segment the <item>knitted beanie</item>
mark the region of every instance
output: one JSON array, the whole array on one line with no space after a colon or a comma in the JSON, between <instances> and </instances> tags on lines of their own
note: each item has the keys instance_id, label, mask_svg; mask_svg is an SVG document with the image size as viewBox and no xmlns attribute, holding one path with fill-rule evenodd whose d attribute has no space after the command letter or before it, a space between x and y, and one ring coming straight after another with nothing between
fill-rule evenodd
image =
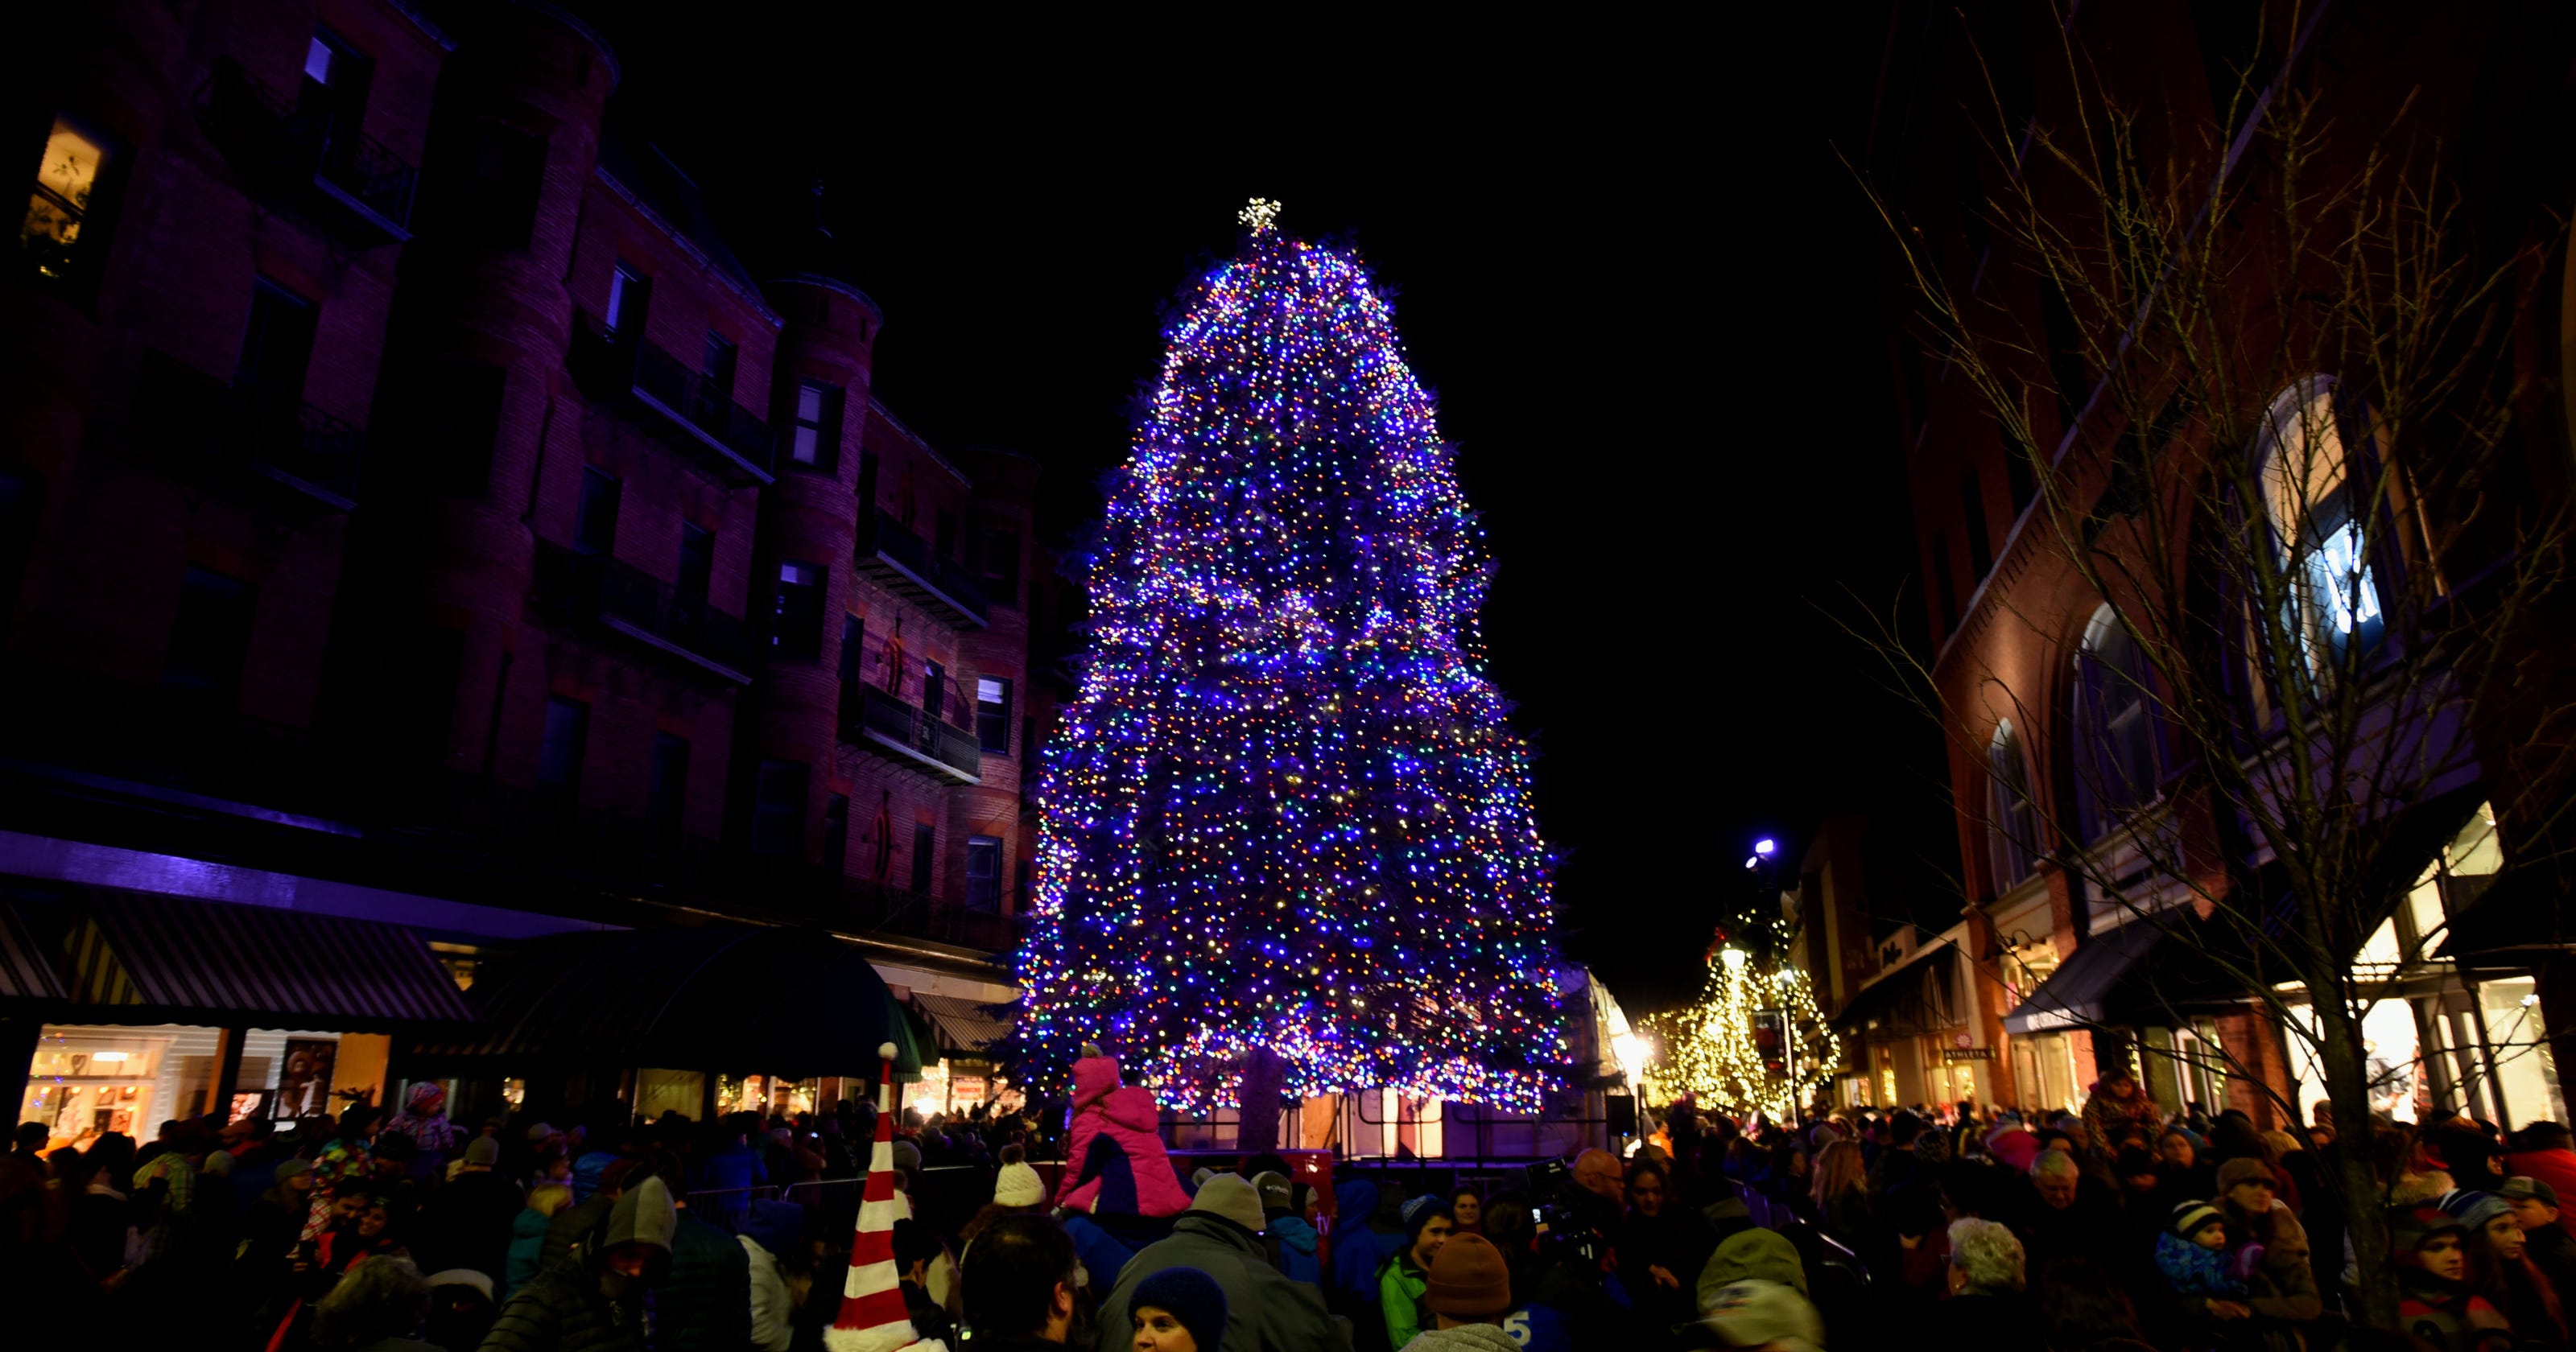
<instances>
[{"instance_id":1,"label":"knitted beanie","mask_svg":"<svg viewBox=\"0 0 2576 1352\"><path fill-rule=\"evenodd\" d=\"M1512 1308L1512 1293L1508 1268L1500 1250L1484 1237L1471 1233L1454 1236L1445 1242L1428 1270L1424 1302L1437 1314L1466 1321L1497 1315Z\"/></svg>"},{"instance_id":2,"label":"knitted beanie","mask_svg":"<svg viewBox=\"0 0 2576 1352\"><path fill-rule=\"evenodd\" d=\"M1036 1206L1046 1201L1046 1192L1042 1177L1028 1163L1015 1161L1002 1166L997 1176L994 1203L1008 1207Z\"/></svg>"},{"instance_id":3,"label":"knitted beanie","mask_svg":"<svg viewBox=\"0 0 2576 1352\"><path fill-rule=\"evenodd\" d=\"M2221 1197L2234 1187L2242 1183L2259 1182L2277 1189L2278 1184L2271 1166L2259 1158L2248 1156L2239 1156L2225 1161L2217 1170L2216 1185Z\"/></svg>"},{"instance_id":4,"label":"knitted beanie","mask_svg":"<svg viewBox=\"0 0 2576 1352\"><path fill-rule=\"evenodd\" d=\"M1127 1306L1131 1315L1148 1308L1161 1309L1184 1326L1198 1346L1212 1352L1222 1344L1228 1323L1227 1303L1221 1286L1205 1272L1193 1267L1179 1266L1158 1270L1142 1280L1132 1292Z\"/></svg>"},{"instance_id":5,"label":"knitted beanie","mask_svg":"<svg viewBox=\"0 0 2576 1352\"><path fill-rule=\"evenodd\" d=\"M1188 1211L1212 1214L1233 1222L1257 1235L1264 1230L1265 1220L1257 1193L1249 1181L1237 1174L1214 1174L1199 1190L1190 1203Z\"/></svg>"},{"instance_id":6,"label":"knitted beanie","mask_svg":"<svg viewBox=\"0 0 2576 1352\"><path fill-rule=\"evenodd\" d=\"M2498 1217L2511 1214L2511 1203L2493 1193L2480 1190L2456 1189L2441 1196L2437 1204L2444 1213L2458 1219L2466 1230L2476 1232Z\"/></svg>"},{"instance_id":7,"label":"knitted beanie","mask_svg":"<svg viewBox=\"0 0 2576 1352\"><path fill-rule=\"evenodd\" d=\"M1408 1244L1418 1240L1422 1230L1433 1218L1452 1219L1452 1212L1447 1202L1438 1196L1425 1194L1403 1202L1401 1213Z\"/></svg>"},{"instance_id":8,"label":"knitted beanie","mask_svg":"<svg viewBox=\"0 0 2576 1352\"><path fill-rule=\"evenodd\" d=\"M2180 1238L2189 1239L2209 1223L2222 1219L2221 1211L2205 1202L2187 1201L2173 1208L2169 1224L2170 1231Z\"/></svg>"}]
</instances>

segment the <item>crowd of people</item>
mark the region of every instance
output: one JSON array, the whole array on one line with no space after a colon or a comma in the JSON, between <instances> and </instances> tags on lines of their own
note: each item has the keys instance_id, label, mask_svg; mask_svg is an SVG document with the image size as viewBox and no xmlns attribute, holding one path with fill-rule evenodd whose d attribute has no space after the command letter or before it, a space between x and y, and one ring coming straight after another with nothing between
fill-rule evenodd
<instances>
[{"instance_id":1,"label":"crowd of people","mask_svg":"<svg viewBox=\"0 0 2576 1352\"><path fill-rule=\"evenodd\" d=\"M1556 1352L1601 1348L1970 1348L2000 1352L2319 1352L2331 1348L2504 1352L2568 1348L2576 1253L2557 1206L2576 1169L2566 1128L2527 1124L2509 1140L2471 1120L2381 1126L2369 1146L2380 1226L2352 1225L2336 1182L2346 1148L2329 1127L2266 1132L2237 1110L2168 1120L2125 1071L2094 1085L2080 1114L1866 1109L1792 1125L1677 1107L1633 1149L1499 1171L1347 1168L1328 1190L1275 1154L1185 1173L1163 1147L1150 1094L1089 1055L1053 1112L887 1121L856 1100L823 1112L565 1127L515 1116L452 1122L436 1086L422 1086L391 1116L367 1108L291 1123L172 1121L144 1146L114 1133L48 1152L43 1127L23 1127L0 1170L0 1291L32 1347L51 1329L156 1347L387 1352L873 1352L1076 1347L1161 1352ZM2397 1328L2365 1316L2355 1242L2379 1243L2399 1274ZM871 1282L899 1303L891 1326L854 1317Z\"/></svg>"}]
</instances>

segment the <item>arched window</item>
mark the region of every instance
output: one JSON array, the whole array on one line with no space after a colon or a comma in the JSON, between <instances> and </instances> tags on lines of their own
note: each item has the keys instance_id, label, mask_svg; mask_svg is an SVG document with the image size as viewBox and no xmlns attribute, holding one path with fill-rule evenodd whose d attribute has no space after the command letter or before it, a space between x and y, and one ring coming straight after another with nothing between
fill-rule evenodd
<instances>
[{"instance_id":1,"label":"arched window","mask_svg":"<svg viewBox=\"0 0 2576 1352\"><path fill-rule=\"evenodd\" d=\"M2147 663L2127 630L2107 603L2097 610L2088 625L2076 659L2073 704L2073 754L2079 824L2087 842L2097 840L2115 828L2125 814L2153 800L2158 792L2160 769Z\"/></svg>"},{"instance_id":2,"label":"arched window","mask_svg":"<svg viewBox=\"0 0 2576 1352\"><path fill-rule=\"evenodd\" d=\"M2259 457L2267 516L2290 582L2289 619L2313 660L2358 639L2366 646L2376 642L2383 627L2382 611L2369 559L2368 513L2358 510L2332 377L2317 374L2295 384L2278 395L2266 411Z\"/></svg>"},{"instance_id":3,"label":"arched window","mask_svg":"<svg viewBox=\"0 0 2576 1352\"><path fill-rule=\"evenodd\" d=\"M1988 796L1990 875L1994 894L2001 897L2026 879L2038 854L2037 815L2029 794L2029 780L2019 740L2009 719L2000 721L1988 748Z\"/></svg>"}]
</instances>

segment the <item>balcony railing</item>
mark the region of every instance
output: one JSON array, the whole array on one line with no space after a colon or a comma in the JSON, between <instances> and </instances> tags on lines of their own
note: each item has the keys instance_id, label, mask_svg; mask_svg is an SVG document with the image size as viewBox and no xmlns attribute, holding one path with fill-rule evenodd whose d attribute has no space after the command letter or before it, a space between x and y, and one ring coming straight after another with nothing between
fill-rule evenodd
<instances>
[{"instance_id":1,"label":"balcony railing","mask_svg":"<svg viewBox=\"0 0 2576 1352\"><path fill-rule=\"evenodd\" d=\"M774 482L774 439L766 423L730 398L730 394L659 346L629 335L607 333L594 317L581 315L570 367L577 380L596 397L631 397L683 450L700 457L731 482L766 484Z\"/></svg>"},{"instance_id":2,"label":"balcony railing","mask_svg":"<svg viewBox=\"0 0 2576 1352\"><path fill-rule=\"evenodd\" d=\"M988 601L981 585L960 566L936 554L925 541L884 511L862 519L856 550L857 567L905 596L940 603L961 620L978 628L985 627Z\"/></svg>"},{"instance_id":3,"label":"balcony railing","mask_svg":"<svg viewBox=\"0 0 2576 1352\"><path fill-rule=\"evenodd\" d=\"M362 243L375 244L408 240L416 180L416 170L381 143L361 133L345 112L300 106L227 59L217 65L196 99L197 118L206 135L250 182L269 191L311 192L333 222Z\"/></svg>"},{"instance_id":4,"label":"balcony railing","mask_svg":"<svg viewBox=\"0 0 2576 1352\"><path fill-rule=\"evenodd\" d=\"M750 647L744 623L631 566L543 541L538 544L536 588L541 606L558 614L593 620L640 643L690 663L732 684L745 684L749 681Z\"/></svg>"},{"instance_id":5,"label":"balcony railing","mask_svg":"<svg viewBox=\"0 0 2576 1352\"><path fill-rule=\"evenodd\" d=\"M969 785L981 783L981 752L974 735L926 713L916 706L873 686L843 686L842 741L848 745L869 750L952 783Z\"/></svg>"},{"instance_id":6,"label":"balcony railing","mask_svg":"<svg viewBox=\"0 0 2576 1352\"><path fill-rule=\"evenodd\" d=\"M228 383L157 351L147 351L138 382L135 424L140 438L184 466L229 464L340 511L354 509L365 442L364 430L266 386Z\"/></svg>"}]
</instances>

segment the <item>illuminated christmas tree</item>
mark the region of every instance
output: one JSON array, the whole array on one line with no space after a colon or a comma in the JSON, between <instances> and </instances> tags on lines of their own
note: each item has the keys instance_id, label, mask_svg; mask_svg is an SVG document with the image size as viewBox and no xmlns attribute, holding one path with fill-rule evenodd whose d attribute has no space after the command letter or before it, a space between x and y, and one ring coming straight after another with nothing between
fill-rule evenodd
<instances>
[{"instance_id":1,"label":"illuminated christmas tree","mask_svg":"<svg viewBox=\"0 0 2576 1352\"><path fill-rule=\"evenodd\" d=\"M1708 972L1702 995L1685 1009L1650 1015L1641 1022L1654 1046L1647 1078L1666 1096L1691 1096L1701 1106L1740 1115L1762 1110L1775 1121L1787 1120L1833 1075L1842 1055L1838 1038L1820 1014L1805 974L1790 960L1795 931L1787 918L1758 903L1738 910L1719 928L1707 954Z\"/></svg>"},{"instance_id":2,"label":"illuminated christmas tree","mask_svg":"<svg viewBox=\"0 0 2576 1352\"><path fill-rule=\"evenodd\" d=\"M1235 1073L1256 1049L1276 1053L1287 1089L1305 1095L1383 1086L1421 1097L1537 1109L1568 1059L1553 980L1548 861L1529 806L1528 750L1504 725L1505 701L1484 674L1475 617L1487 582L1480 535L1435 425L1434 406L1403 358L1388 305L1354 254L1289 238L1257 200L1241 251L1202 280L1186 312L1169 330L1160 382L1114 487L1090 579L1091 648L1081 687L1045 757L1034 918L1017 967L1026 994L1020 1041L1036 1075L1059 1077L1082 1041L1098 1040L1166 1105L1195 1113L1233 1102Z\"/></svg>"}]
</instances>

